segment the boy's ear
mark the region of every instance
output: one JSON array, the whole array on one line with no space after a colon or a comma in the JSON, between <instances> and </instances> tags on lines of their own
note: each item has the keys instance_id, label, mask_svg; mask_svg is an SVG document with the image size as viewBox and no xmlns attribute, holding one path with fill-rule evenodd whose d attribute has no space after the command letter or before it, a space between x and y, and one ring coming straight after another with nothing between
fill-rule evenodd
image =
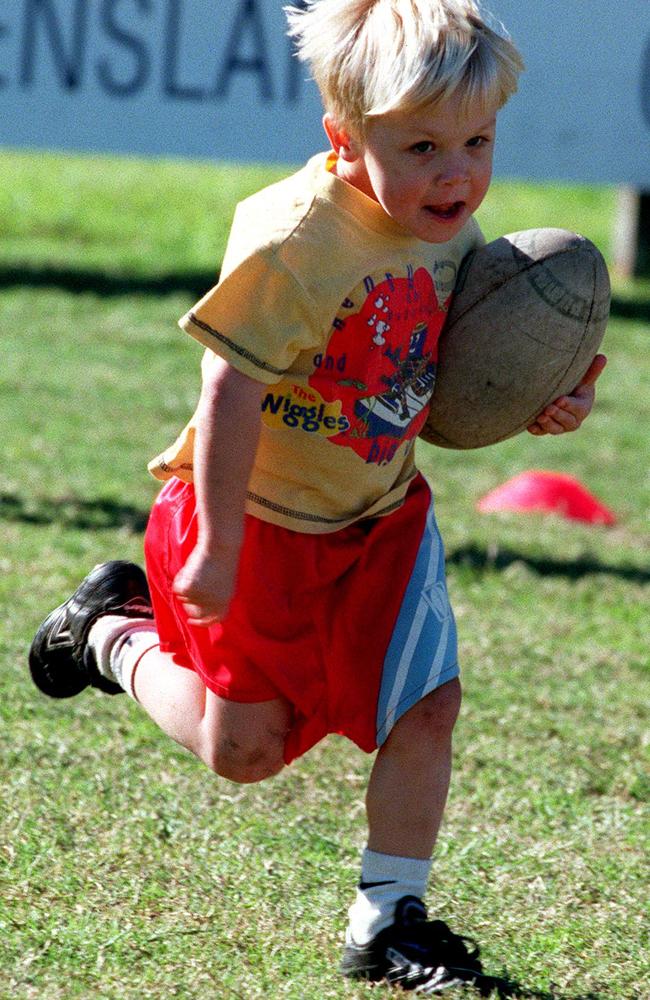
<instances>
[{"instance_id":1,"label":"boy's ear","mask_svg":"<svg viewBox=\"0 0 650 1000\"><path fill-rule=\"evenodd\" d=\"M326 113L323 118L323 125L333 150L341 159L351 162L357 159L360 154L360 144L351 134L345 126L338 123L330 113Z\"/></svg>"}]
</instances>

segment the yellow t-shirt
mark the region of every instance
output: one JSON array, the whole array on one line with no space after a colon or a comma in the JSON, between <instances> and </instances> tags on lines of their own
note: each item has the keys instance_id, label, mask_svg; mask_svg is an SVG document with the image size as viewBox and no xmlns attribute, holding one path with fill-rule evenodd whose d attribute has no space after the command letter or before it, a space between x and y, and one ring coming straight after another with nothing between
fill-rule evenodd
<instances>
[{"instance_id":1,"label":"yellow t-shirt","mask_svg":"<svg viewBox=\"0 0 650 1000\"><path fill-rule=\"evenodd\" d=\"M208 366L215 353L243 373L269 386L262 398L260 440L249 485L247 511L261 519L301 532L318 533L334 531L364 517L385 514L399 506L415 473L413 446L424 421L435 380L437 343L462 258L484 240L473 218L453 240L441 245L415 240L374 201L331 173L332 158L320 153L294 175L255 194L237 206L219 283L179 322L181 327L208 348L202 363ZM191 482L195 416L174 444L148 466L160 481L176 476Z\"/></svg>"}]
</instances>

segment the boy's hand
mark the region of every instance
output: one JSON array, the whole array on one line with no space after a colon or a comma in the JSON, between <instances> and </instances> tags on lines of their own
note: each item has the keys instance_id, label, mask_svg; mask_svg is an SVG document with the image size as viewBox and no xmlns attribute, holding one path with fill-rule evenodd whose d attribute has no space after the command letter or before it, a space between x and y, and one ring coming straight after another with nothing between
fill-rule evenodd
<instances>
[{"instance_id":1,"label":"boy's hand","mask_svg":"<svg viewBox=\"0 0 650 1000\"><path fill-rule=\"evenodd\" d=\"M207 627L221 621L225 615L234 590L239 557L239 544L220 547L218 553L205 552L197 545L184 566L175 577L173 588L174 592L186 610L190 624Z\"/></svg>"},{"instance_id":2,"label":"boy's hand","mask_svg":"<svg viewBox=\"0 0 650 1000\"><path fill-rule=\"evenodd\" d=\"M527 429L532 434L538 436L549 434L558 435L565 432L577 430L589 414L593 406L595 395L595 383L606 366L607 360L604 355L599 354L594 359L579 385L574 389L572 395L562 396L549 405Z\"/></svg>"}]
</instances>

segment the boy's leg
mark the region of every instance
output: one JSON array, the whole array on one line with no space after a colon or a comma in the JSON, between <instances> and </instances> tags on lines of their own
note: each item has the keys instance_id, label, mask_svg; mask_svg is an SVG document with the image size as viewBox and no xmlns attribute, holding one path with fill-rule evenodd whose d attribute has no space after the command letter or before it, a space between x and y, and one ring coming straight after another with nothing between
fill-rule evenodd
<instances>
[{"instance_id":1,"label":"boy's leg","mask_svg":"<svg viewBox=\"0 0 650 1000\"><path fill-rule=\"evenodd\" d=\"M191 670L176 664L172 656L156 647L144 653L138 663L133 676L133 696L166 734L193 753L217 774L235 782L248 783L262 780L279 772L284 767L284 745L291 722L290 704L280 698L262 702L248 703L235 702L221 698L205 687L199 676Z\"/></svg>"},{"instance_id":2,"label":"boy's leg","mask_svg":"<svg viewBox=\"0 0 650 1000\"><path fill-rule=\"evenodd\" d=\"M258 703L237 703L220 698L206 688L194 671L176 664L172 655L159 650L146 577L139 567L127 562L117 561L96 567L68 599L45 619L34 637L29 656L31 675L38 688L52 697L71 697L90 685L112 694L125 690L140 702L165 732L195 754L220 775L239 782L258 781L282 769L285 736L290 725L291 713L288 703L278 697Z\"/></svg>"},{"instance_id":3,"label":"boy's leg","mask_svg":"<svg viewBox=\"0 0 650 1000\"><path fill-rule=\"evenodd\" d=\"M369 832L357 897L350 910L342 970L346 976L376 980L383 978L411 989L419 987L421 992L436 993L482 975L477 949L468 950L463 939L452 933L443 921L429 921L422 901L428 880L432 855L447 798L451 768L451 739L461 700L461 685L456 677L424 697L400 718L376 756L366 797Z\"/></svg>"},{"instance_id":4,"label":"boy's leg","mask_svg":"<svg viewBox=\"0 0 650 1000\"><path fill-rule=\"evenodd\" d=\"M368 788L366 801L369 829L368 848L378 853L429 860L434 847L446 803L451 771L451 751L452 733L460 706L461 696L460 682L456 677L432 692L414 706L397 722L387 740L377 753Z\"/></svg>"},{"instance_id":5,"label":"boy's leg","mask_svg":"<svg viewBox=\"0 0 650 1000\"><path fill-rule=\"evenodd\" d=\"M395 908L403 896L423 898L428 880L433 850L445 806L451 770L451 736L460 705L460 682L455 678L429 694L402 716L377 754L367 790L366 805L369 829L367 847L363 856L361 878L356 900L350 909L349 944L365 945L394 922Z\"/></svg>"}]
</instances>

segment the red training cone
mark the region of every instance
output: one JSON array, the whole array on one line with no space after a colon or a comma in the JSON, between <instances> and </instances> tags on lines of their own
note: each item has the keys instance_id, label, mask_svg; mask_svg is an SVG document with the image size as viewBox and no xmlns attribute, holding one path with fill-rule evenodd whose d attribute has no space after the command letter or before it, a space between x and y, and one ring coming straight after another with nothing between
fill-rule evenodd
<instances>
[{"instance_id":1,"label":"red training cone","mask_svg":"<svg viewBox=\"0 0 650 1000\"><path fill-rule=\"evenodd\" d=\"M592 524L611 525L617 521L615 515L583 486L579 481L568 475L554 472L538 470L521 473L490 492L478 501L477 508L482 513L501 511L552 513L571 520L576 520Z\"/></svg>"}]
</instances>

